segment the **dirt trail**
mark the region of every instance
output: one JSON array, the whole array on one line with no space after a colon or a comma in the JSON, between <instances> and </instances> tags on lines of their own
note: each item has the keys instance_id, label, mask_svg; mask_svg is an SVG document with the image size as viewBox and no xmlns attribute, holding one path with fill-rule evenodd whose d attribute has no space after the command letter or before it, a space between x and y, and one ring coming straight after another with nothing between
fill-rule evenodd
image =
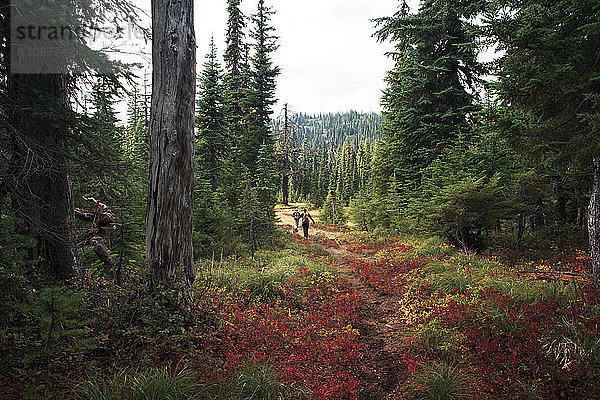
<instances>
[{"instance_id":1,"label":"dirt trail","mask_svg":"<svg viewBox=\"0 0 600 400\"><path fill-rule=\"evenodd\" d=\"M361 363L358 367L362 380L365 384L359 394L359 400L383 400L396 388L401 372L401 361L398 343L399 331L403 330L404 326L398 317L398 302L395 298L378 293L362 282L346 261L347 257L360 258L366 258L349 251L343 246L337 248L326 246L311 240L313 245L324 250L336 259L340 273L350 280L360 299L361 319L357 327L360 333L360 341L366 350ZM294 222L291 216L293 209L277 209L277 215L284 226L292 232L288 225L293 226ZM335 241L340 234L319 229L318 223L309 227L309 238L320 233ZM318 214L311 213L315 219Z\"/></svg>"}]
</instances>

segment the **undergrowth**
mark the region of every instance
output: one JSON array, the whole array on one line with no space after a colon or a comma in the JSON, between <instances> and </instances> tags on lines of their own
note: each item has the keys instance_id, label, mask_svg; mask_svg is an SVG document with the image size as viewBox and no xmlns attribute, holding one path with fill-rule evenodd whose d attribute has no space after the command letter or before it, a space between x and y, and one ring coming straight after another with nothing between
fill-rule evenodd
<instances>
[{"instance_id":1,"label":"undergrowth","mask_svg":"<svg viewBox=\"0 0 600 400\"><path fill-rule=\"evenodd\" d=\"M13 308L2 320L1 344L3 348L0 383L0 398L31 398L164 399L353 399L358 387L356 364L361 351L353 325L357 320L358 299L348 281L337 275L330 259L300 239L276 243L274 248L257 252L253 258L236 256L199 261L191 302L182 307L179 287L150 289L146 269L137 264L125 271L120 285L101 271L91 269L80 271L70 285L37 287L14 284L2 301L13 301ZM1 271L9 278L10 268Z\"/></svg>"},{"instance_id":2,"label":"undergrowth","mask_svg":"<svg viewBox=\"0 0 600 400\"><path fill-rule=\"evenodd\" d=\"M431 237L389 236L358 232L341 235L349 250L372 259L350 258L350 263L363 280L377 291L397 297L400 305L398 312L407 329L398 336L405 372L395 392L397 399L528 398L587 399L600 397L600 291L585 278L590 261L586 254L577 250L564 248L559 251L536 249L538 257L528 257L530 250L517 254L515 250L506 249L480 254L459 252L440 240ZM583 272L582 279L535 280L535 275L522 273L524 269L536 269Z\"/></svg>"}]
</instances>

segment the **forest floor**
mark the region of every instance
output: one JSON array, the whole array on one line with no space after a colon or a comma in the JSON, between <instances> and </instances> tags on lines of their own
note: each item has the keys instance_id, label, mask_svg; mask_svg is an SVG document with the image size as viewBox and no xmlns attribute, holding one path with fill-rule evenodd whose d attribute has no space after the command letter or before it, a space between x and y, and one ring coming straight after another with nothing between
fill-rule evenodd
<instances>
[{"instance_id":1,"label":"forest floor","mask_svg":"<svg viewBox=\"0 0 600 400\"><path fill-rule=\"evenodd\" d=\"M103 270L87 269L70 286L35 288L21 287L18 280L3 282L11 307L0 308L7 326L0 336L0 398L101 398L131 398L122 394L135 389L154 394L159 385L176 383L199 399L218 400L273 398L329 400L502 399L600 399L600 290L589 281L590 258L582 246L568 245L561 234L559 247L537 239L518 251L502 242L481 253L465 253L452 247L442 238L426 233L419 236L387 232L374 233L320 223L317 211L310 211L317 223L311 225L308 241L293 230L292 207L277 207L281 232L273 236L273 245L248 256L214 257L198 260L192 305L181 307L177 290L162 290L149 297L144 265L132 263L119 283Z\"/></svg>"},{"instance_id":2,"label":"forest floor","mask_svg":"<svg viewBox=\"0 0 600 400\"><path fill-rule=\"evenodd\" d=\"M311 224L308 241L293 231L292 208L279 208L277 212L281 228L306 246L329 256L342 279L346 280L358 298L358 313L353 325L358 331L357 339L361 350L353 369L359 382L354 393L358 399L475 398L552 398L579 399L600 398L600 292L589 280L590 261L585 251L569 246L548 246L538 240L531 248L516 250L501 244L478 254L459 252L443 240L432 235L376 234L332 226L322 223ZM319 213L311 211L316 220Z\"/></svg>"},{"instance_id":3,"label":"forest floor","mask_svg":"<svg viewBox=\"0 0 600 400\"><path fill-rule=\"evenodd\" d=\"M399 334L405 327L400 318L399 299L394 296L380 293L365 284L351 267L349 258L366 262L374 262L374 258L352 252L338 239L342 233L322 229L319 223L309 225L309 240L311 244L325 251L335 259L339 273L350 281L359 298L360 312L360 320L357 325L360 335L358 339L365 351L362 356L361 365L357 366L361 380L364 384L358 394L359 399L369 400L374 399L383 399L396 389L402 367L402 354L397 351ZM280 220L280 226L293 234L294 221L291 215L295 208L279 208L276 215ZM328 238L334 246L314 239L320 236ZM319 211L311 211L311 215L316 219ZM298 230L302 233L302 227Z\"/></svg>"}]
</instances>

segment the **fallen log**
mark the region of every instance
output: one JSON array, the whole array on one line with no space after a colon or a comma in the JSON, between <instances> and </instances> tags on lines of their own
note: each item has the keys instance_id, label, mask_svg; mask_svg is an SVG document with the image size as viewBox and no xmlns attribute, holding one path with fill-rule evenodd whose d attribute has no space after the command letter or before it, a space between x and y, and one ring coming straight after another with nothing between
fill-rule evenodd
<instances>
[{"instance_id":1,"label":"fallen log","mask_svg":"<svg viewBox=\"0 0 600 400\"><path fill-rule=\"evenodd\" d=\"M533 279L540 280L559 280L567 282L570 282L578 280L583 280L586 278L583 274L572 272L566 272L547 270L534 270L530 271L520 271L521 274L528 276Z\"/></svg>"},{"instance_id":2,"label":"fallen log","mask_svg":"<svg viewBox=\"0 0 600 400\"><path fill-rule=\"evenodd\" d=\"M564 271L546 270L530 270L528 271L519 271L520 273L525 274L555 274L571 276L583 277L583 274L575 272Z\"/></svg>"},{"instance_id":3,"label":"fallen log","mask_svg":"<svg viewBox=\"0 0 600 400\"><path fill-rule=\"evenodd\" d=\"M111 255L109 250L107 246L100 240L95 238L90 241L90 243L93 247L95 253L101 262L110 267L114 266L116 263Z\"/></svg>"}]
</instances>

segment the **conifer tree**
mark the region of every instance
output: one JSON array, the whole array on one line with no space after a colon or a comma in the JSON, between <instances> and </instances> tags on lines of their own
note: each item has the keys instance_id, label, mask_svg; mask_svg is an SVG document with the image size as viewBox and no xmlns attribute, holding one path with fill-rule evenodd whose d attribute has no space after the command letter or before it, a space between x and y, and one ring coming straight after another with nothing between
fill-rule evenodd
<instances>
[{"instance_id":1,"label":"conifer tree","mask_svg":"<svg viewBox=\"0 0 600 400\"><path fill-rule=\"evenodd\" d=\"M600 4L593 0L587 0L575 2L564 0L551 2L539 0L524 2L514 2L491 8L486 16L486 32L491 39L498 42L505 53L494 65L494 73L500 77L495 89L500 101L499 125L517 151L535 166L557 175L562 179L575 171L593 181L588 212L588 227L594 278L600 284L600 145L600 79L600 63L598 22L600 18Z\"/></svg>"},{"instance_id":2,"label":"conifer tree","mask_svg":"<svg viewBox=\"0 0 600 400\"><path fill-rule=\"evenodd\" d=\"M207 60L204 65L204 69L199 80L199 90L196 114L197 131L196 146L196 165L199 179L209 179L213 191L217 190L219 183L219 176L223 168L222 160L226 157L231 144L227 135L224 107L223 80L221 68L217 59L217 50L213 39L211 39Z\"/></svg>"},{"instance_id":3,"label":"conifer tree","mask_svg":"<svg viewBox=\"0 0 600 400\"><path fill-rule=\"evenodd\" d=\"M253 27L251 35L255 42L253 43L254 53L250 60L251 64L250 77L246 81L251 82L245 98L248 109L246 116L246 124L248 132L242 146L240 155L243 162L252 172L256 171L259 150L262 145L273 146L273 134L271 130L270 117L272 113L272 107L276 101L275 97L276 79L280 69L272 64L271 54L277 49L276 38L273 34L274 28L269 24L271 16L274 12L264 4L264 0L259 0L257 13L252 16Z\"/></svg>"},{"instance_id":4,"label":"conifer tree","mask_svg":"<svg viewBox=\"0 0 600 400\"><path fill-rule=\"evenodd\" d=\"M339 199L337 194L333 187L330 189L325 202L322 209L319 219L326 223L342 226L346 223L346 218L344 212L343 205Z\"/></svg>"},{"instance_id":5,"label":"conifer tree","mask_svg":"<svg viewBox=\"0 0 600 400\"><path fill-rule=\"evenodd\" d=\"M124 128L119 125L119 119L114 108L120 93L120 85L116 76L99 75L95 80L91 97L91 119L90 130L94 130L93 136L97 137L101 150L102 163L92 162L75 164L72 169L73 173L73 188L78 199L82 195L95 197L112 206L118 208L118 202L122 198L126 181L123 173L126 167L124 150L125 132Z\"/></svg>"},{"instance_id":6,"label":"conifer tree","mask_svg":"<svg viewBox=\"0 0 600 400\"><path fill-rule=\"evenodd\" d=\"M228 0L227 5L228 19L226 36L225 40L226 46L224 57L226 72L224 79L226 88L226 96L225 101L229 136L234 140L238 140L243 134L242 120L243 114L242 104L243 104L244 93L242 89L243 85L243 66L246 49L244 43L245 35L244 30L246 26L245 17L240 9L240 0Z\"/></svg>"},{"instance_id":7,"label":"conifer tree","mask_svg":"<svg viewBox=\"0 0 600 400\"><path fill-rule=\"evenodd\" d=\"M156 287L163 282L167 283L179 278L177 273L184 272L184 281L189 285L195 280L195 268L193 258L193 237L194 125L195 75L196 68L195 39L193 19L193 0L186 0L174 8L169 0L152 0L153 62L152 110L150 136L150 174L148 196L146 236L146 254L149 261L152 285Z\"/></svg>"},{"instance_id":8,"label":"conifer tree","mask_svg":"<svg viewBox=\"0 0 600 400\"><path fill-rule=\"evenodd\" d=\"M252 104L256 111L259 125L266 127L261 133L265 136L260 138L260 144L266 144L271 138L271 134L268 128L270 124L270 117L272 113L272 107L276 101L275 95L276 83L276 79L280 72L279 67L273 65L272 60L272 54L279 47L276 43L277 37L273 33L275 29L270 23L271 18L274 13L270 7L265 6L264 0L258 0L258 6L257 13L251 18L254 24L254 28L251 35L255 42L254 47L255 53L252 59L253 73L253 86L255 97L253 104Z\"/></svg>"},{"instance_id":9,"label":"conifer tree","mask_svg":"<svg viewBox=\"0 0 600 400\"><path fill-rule=\"evenodd\" d=\"M478 76L484 71L477 61L472 26L469 20L476 15L482 3L477 0L462 1L454 0L424 0L417 13L411 14L406 3L393 17L377 19L379 30L376 36L381 40L390 40L395 43L396 51L393 56L396 64L393 70L389 72L386 79L388 86L383 96L384 114L384 131L394 165L395 172L399 179L418 187L422 170L447 148L452 146L461 135L469 136L470 128L467 119L468 115L477 109L473 104L473 97L467 89L475 90L479 81Z\"/></svg>"},{"instance_id":10,"label":"conifer tree","mask_svg":"<svg viewBox=\"0 0 600 400\"><path fill-rule=\"evenodd\" d=\"M256 230L249 235L255 237L259 236L263 237L274 227L274 217L273 208L275 204L277 191L276 178L277 174L276 170L273 132L271 130L270 118L272 113L272 106L276 101L275 97L276 79L280 69L272 64L271 55L277 48L276 38L273 34L274 29L270 24L270 19L273 12L270 8L265 6L264 0L259 0L257 13L251 17L254 25L251 35L254 40L254 53L251 59L251 82L246 99L248 110L246 117L248 131L246 139L240 149L240 157L253 179L252 187L256 189L256 216L250 229Z\"/></svg>"},{"instance_id":11,"label":"conifer tree","mask_svg":"<svg viewBox=\"0 0 600 400\"><path fill-rule=\"evenodd\" d=\"M282 203L286 205L289 203L290 175L293 175L297 161L297 150L296 146L295 133L291 123L288 106L289 105L285 103L283 113L284 111L283 120L278 123L279 131L279 136L277 142L277 155L280 174L281 172L281 181Z\"/></svg>"},{"instance_id":12,"label":"conifer tree","mask_svg":"<svg viewBox=\"0 0 600 400\"><path fill-rule=\"evenodd\" d=\"M141 118L141 112L142 114L141 105L141 99L137 85L133 86L132 90L127 102L127 125L130 127L135 126Z\"/></svg>"},{"instance_id":13,"label":"conifer tree","mask_svg":"<svg viewBox=\"0 0 600 400\"><path fill-rule=\"evenodd\" d=\"M227 0L227 7L228 19L225 40L224 63L225 71L223 79L224 87L224 110L226 121L226 130L228 138L231 142L231 151L227 160L227 173L223 178L223 190L229 209L233 211L241 207L240 200L244 195L245 187L239 180L245 174L243 163L240 156L245 138L247 134L243 119L247 111L245 107L247 92L244 86L248 78L246 63L247 55L247 46L245 42L245 35L246 19L240 8L240 0Z\"/></svg>"},{"instance_id":14,"label":"conifer tree","mask_svg":"<svg viewBox=\"0 0 600 400\"><path fill-rule=\"evenodd\" d=\"M196 111L196 121L197 127L195 161L195 190L194 225L197 252L209 249L204 245L209 245L225 236L225 226L229 221L229 214L224 203L224 182L227 178L227 160L231 154L230 150L232 142L227 134L227 124L225 112L225 99L223 75L217 56L217 50L213 39L211 39L203 70L198 82L199 90Z\"/></svg>"},{"instance_id":15,"label":"conifer tree","mask_svg":"<svg viewBox=\"0 0 600 400\"><path fill-rule=\"evenodd\" d=\"M11 29L21 24L43 21L45 25L80 27L94 25L114 24L118 27L126 21L138 25L137 8L128 0L107 0L100 3L92 0L62 2L61 6L40 8L38 2L12 2L4 0L0 3L0 87L0 108L8 139L0 151L6 155L7 173L0 177L0 198L10 193L12 213L21 219L20 232L36 239L36 244L31 248L29 260L32 264L37 263L57 278L69 278L76 263L75 251L74 208L71 175L72 160L90 162L89 155L103 150L98 144L103 142L93 121L73 109L73 96L82 81L90 82L103 70L122 77L126 70L110 62L105 53L92 50L85 46L85 41L68 41L73 48L44 61L45 51L35 55L41 57L27 66L44 70L31 72L11 68Z\"/></svg>"}]
</instances>

